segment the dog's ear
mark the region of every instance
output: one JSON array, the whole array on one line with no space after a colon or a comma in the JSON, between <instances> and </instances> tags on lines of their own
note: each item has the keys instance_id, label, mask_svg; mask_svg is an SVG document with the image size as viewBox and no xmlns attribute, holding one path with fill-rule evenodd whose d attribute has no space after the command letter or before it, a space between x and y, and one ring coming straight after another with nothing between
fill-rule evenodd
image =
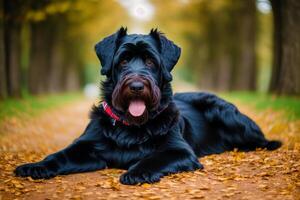
<instances>
[{"instance_id":1,"label":"dog's ear","mask_svg":"<svg viewBox=\"0 0 300 200\"><path fill-rule=\"evenodd\" d=\"M157 41L158 41L160 48L159 50L161 55L161 59L163 67L163 74L166 80L167 81L171 81L172 79L171 71L174 67L178 61L181 54L181 48L179 47L171 41L166 38L163 34L156 29L152 29L150 32L150 36L151 36Z\"/></svg>"},{"instance_id":2,"label":"dog's ear","mask_svg":"<svg viewBox=\"0 0 300 200\"><path fill-rule=\"evenodd\" d=\"M102 68L101 70L101 74L104 75L109 75L110 70L111 72L112 62L113 58L119 44L118 44L120 39L125 36L127 35L127 28L121 27L116 33L105 38L101 41L95 45L95 51L101 63Z\"/></svg>"}]
</instances>

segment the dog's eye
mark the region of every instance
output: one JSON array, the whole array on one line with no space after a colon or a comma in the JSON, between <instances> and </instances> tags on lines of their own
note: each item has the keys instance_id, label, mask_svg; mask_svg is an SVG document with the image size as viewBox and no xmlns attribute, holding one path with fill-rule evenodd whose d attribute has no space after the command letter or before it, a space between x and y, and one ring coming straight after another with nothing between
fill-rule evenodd
<instances>
[{"instance_id":1,"label":"dog's eye","mask_svg":"<svg viewBox=\"0 0 300 200\"><path fill-rule=\"evenodd\" d=\"M146 58L145 61L146 66L150 67L154 67L154 63L152 59L150 58Z\"/></svg>"},{"instance_id":2,"label":"dog's eye","mask_svg":"<svg viewBox=\"0 0 300 200\"><path fill-rule=\"evenodd\" d=\"M128 64L128 61L126 60L122 60L119 64L120 66L124 66Z\"/></svg>"}]
</instances>

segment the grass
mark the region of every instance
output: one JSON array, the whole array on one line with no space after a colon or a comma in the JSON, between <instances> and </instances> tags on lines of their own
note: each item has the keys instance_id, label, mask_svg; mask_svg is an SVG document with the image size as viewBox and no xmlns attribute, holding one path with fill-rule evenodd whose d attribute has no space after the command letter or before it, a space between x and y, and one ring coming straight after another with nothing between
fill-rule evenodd
<instances>
[{"instance_id":1,"label":"grass","mask_svg":"<svg viewBox=\"0 0 300 200\"><path fill-rule=\"evenodd\" d=\"M49 109L55 108L62 105L79 100L83 98L82 94L78 93L65 93L61 94L38 96L24 95L24 98L20 99L7 99L3 101L0 101L0 121L5 118L14 117L21 117L25 114L31 116L37 115L38 114ZM273 95L259 93L247 92L231 92L221 94L221 96L229 101L240 102L244 104L249 105L259 110L270 109L277 111L285 111L288 120L295 120L300 119L300 97L275 96Z\"/></svg>"},{"instance_id":2,"label":"grass","mask_svg":"<svg viewBox=\"0 0 300 200\"><path fill-rule=\"evenodd\" d=\"M230 101L237 101L247 105L254 106L256 109L261 110L268 109L272 109L276 111L284 111L288 120L295 120L300 119L300 97L278 96L266 94L249 92L229 92L231 93L227 93L220 95L224 98Z\"/></svg>"},{"instance_id":3,"label":"grass","mask_svg":"<svg viewBox=\"0 0 300 200\"><path fill-rule=\"evenodd\" d=\"M63 94L58 94L39 96L23 95L25 96L21 99L8 99L1 101L0 102L0 121L1 121L5 118L16 117L20 117L24 116L24 114L31 116L37 115L38 114L49 109L58 107L58 106L78 100L83 98L82 94L78 93L65 93Z\"/></svg>"}]
</instances>

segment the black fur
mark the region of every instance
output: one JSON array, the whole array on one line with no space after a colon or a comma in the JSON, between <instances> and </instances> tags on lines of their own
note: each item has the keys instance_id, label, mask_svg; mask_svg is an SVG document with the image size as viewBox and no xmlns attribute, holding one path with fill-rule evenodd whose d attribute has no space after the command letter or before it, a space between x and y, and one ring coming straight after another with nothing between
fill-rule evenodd
<instances>
[{"instance_id":1,"label":"black fur","mask_svg":"<svg viewBox=\"0 0 300 200\"><path fill-rule=\"evenodd\" d=\"M111 118L106 114L101 106L94 107L91 113L91 120L83 134L68 147L58 152L48 156L40 162L22 165L16 168L15 175L24 177L29 176L35 179L42 178L50 178L57 175L91 171L109 168L119 168L129 170L120 177L121 184L151 183L156 182L165 175L186 171L191 171L203 168L197 157L229 151L236 148L242 151L250 151L260 147L272 150L279 148L282 144L278 141L267 141L260 129L253 121L243 114L232 104L227 102L212 94L206 93L180 93L173 96L170 84L172 77L170 72L179 59L181 49L156 30L152 30L149 35L127 35L126 29L121 28L118 32L98 43L95 48L102 65L101 73L108 77L102 85L102 92L103 98L112 108L112 94L117 85L126 75L134 73L151 81L156 84L160 91L159 106L154 110L149 110L149 118L142 124L138 124L127 126L119 122L113 124ZM155 68L145 68L144 63L143 52L149 54L155 64ZM124 68L118 67L124 52L129 52L131 57ZM113 108L114 112L122 116L124 111Z\"/></svg>"}]
</instances>

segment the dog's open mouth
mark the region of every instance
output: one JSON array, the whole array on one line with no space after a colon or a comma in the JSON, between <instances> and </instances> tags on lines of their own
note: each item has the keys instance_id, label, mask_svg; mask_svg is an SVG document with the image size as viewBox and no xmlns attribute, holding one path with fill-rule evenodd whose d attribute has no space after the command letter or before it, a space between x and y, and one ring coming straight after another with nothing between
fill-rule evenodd
<instances>
[{"instance_id":1,"label":"dog's open mouth","mask_svg":"<svg viewBox=\"0 0 300 200\"><path fill-rule=\"evenodd\" d=\"M147 102L145 100L138 98L137 100L136 98L134 99L129 100L126 115L126 119L129 124L136 125L142 125L147 122L148 118L148 109L147 111L148 106Z\"/></svg>"},{"instance_id":2,"label":"dog's open mouth","mask_svg":"<svg viewBox=\"0 0 300 200\"><path fill-rule=\"evenodd\" d=\"M142 116L145 111L146 107L146 106L144 101L139 99L134 99L129 102L128 112L134 117L138 117Z\"/></svg>"}]
</instances>

